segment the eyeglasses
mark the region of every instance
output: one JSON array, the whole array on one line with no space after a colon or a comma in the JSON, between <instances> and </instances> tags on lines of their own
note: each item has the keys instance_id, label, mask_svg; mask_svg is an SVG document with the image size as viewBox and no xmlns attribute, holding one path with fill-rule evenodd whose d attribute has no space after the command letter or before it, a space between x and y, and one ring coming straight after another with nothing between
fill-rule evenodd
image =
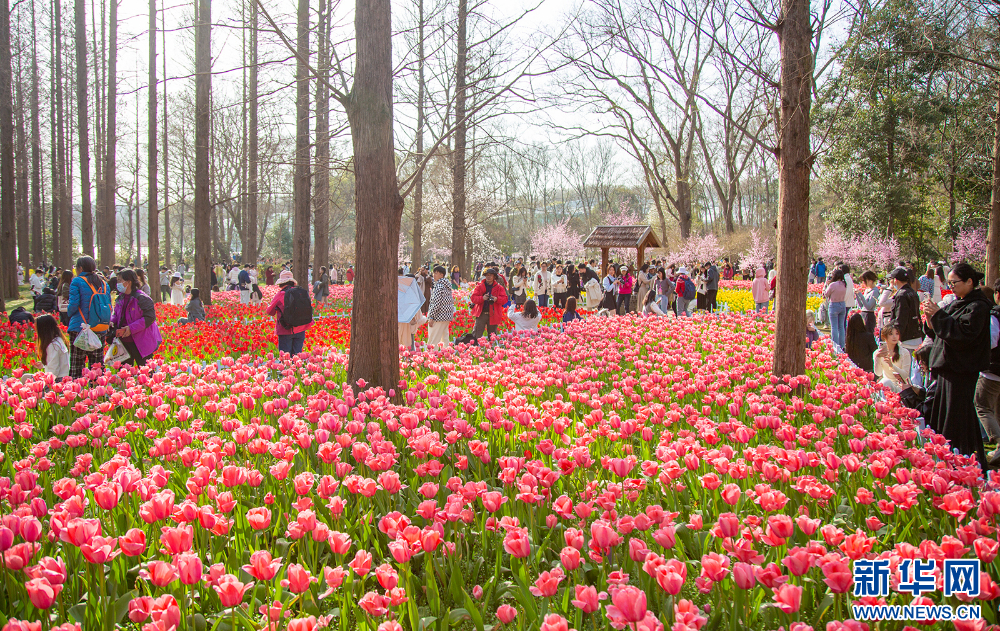
<instances>
[{"instance_id":1,"label":"eyeglasses","mask_svg":"<svg viewBox=\"0 0 1000 631\"><path fill-rule=\"evenodd\" d=\"M949 279L947 282L948 282L949 287L954 288L956 284L967 282L967 280L960 280L954 281Z\"/></svg>"}]
</instances>

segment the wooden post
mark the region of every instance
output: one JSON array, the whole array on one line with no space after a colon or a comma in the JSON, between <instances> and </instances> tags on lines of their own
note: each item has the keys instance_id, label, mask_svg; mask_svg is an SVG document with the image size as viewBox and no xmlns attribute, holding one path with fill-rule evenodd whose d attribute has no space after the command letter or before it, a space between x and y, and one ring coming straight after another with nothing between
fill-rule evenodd
<instances>
[{"instance_id":1,"label":"wooden post","mask_svg":"<svg viewBox=\"0 0 1000 631\"><path fill-rule=\"evenodd\" d=\"M602 265L600 273L602 277L607 274L607 270L609 263L609 248L605 247L601 247Z\"/></svg>"},{"instance_id":2,"label":"wooden post","mask_svg":"<svg viewBox=\"0 0 1000 631\"><path fill-rule=\"evenodd\" d=\"M637 269L641 268L644 262L644 255L645 245L644 243L640 243L637 249Z\"/></svg>"}]
</instances>

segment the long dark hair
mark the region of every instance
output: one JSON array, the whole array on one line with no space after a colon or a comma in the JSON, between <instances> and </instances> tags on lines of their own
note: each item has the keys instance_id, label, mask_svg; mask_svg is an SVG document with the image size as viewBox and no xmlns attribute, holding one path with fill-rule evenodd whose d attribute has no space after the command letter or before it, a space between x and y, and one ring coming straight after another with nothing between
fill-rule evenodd
<instances>
[{"instance_id":1,"label":"long dark hair","mask_svg":"<svg viewBox=\"0 0 1000 631\"><path fill-rule=\"evenodd\" d=\"M881 328L880 334L882 341L887 344L888 337L894 332L898 334L899 330L895 325L887 324ZM900 352L900 344L897 342L895 349L893 351L893 356L892 358L893 364L899 360Z\"/></svg>"},{"instance_id":2,"label":"long dark hair","mask_svg":"<svg viewBox=\"0 0 1000 631\"><path fill-rule=\"evenodd\" d=\"M564 312L569 313L575 313L577 308L577 302L575 296L570 296L566 298L565 308ZM527 304L525 306L527 309Z\"/></svg>"},{"instance_id":3,"label":"long dark hair","mask_svg":"<svg viewBox=\"0 0 1000 631\"><path fill-rule=\"evenodd\" d=\"M539 312L536 305L535 301L530 299L525 302L523 312L526 317L530 319L535 319L539 317Z\"/></svg>"},{"instance_id":4,"label":"long dark hair","mask_svg":"<svg viewBox=\"0 0 1000 631\"><path fill-rule=\"evenodd\" d=\"M960 263L952 268L951 272L958 276L961 281L966 281L971 278L973 282L972 284L973 288L977 288L984 277L983 273L978 271L967 263Z\"/></svg>"},{"instance_id":5,"label":"long dark hair","mask_svg":"<svg viewBox=\"0 0 1000 631\"><path fill-rule=\"evenodd\" d=\"M643 304L648 305L654 301L656 297L656 294L654 290L650 289L645 295Z\"/></svg>"},{"instance_id":6,"label":"long dark hair","mask_svg":"<svg viewBox=\"0 0 1000 631\"><path fill-rule=\"evenodd\" d=\"M862 341L866 335L870 335L867 331L863 317L859 313L855 313L849 318L847 326L845 341L845 349L850 357L865 353L866 350L862 344Z\"/></svg>"},{"instance_id":7,"label":"long dark hair","mask_svg":"<svg viewBox=\"0 0 1000 631\"><path fill-rule=\"evenodd\" d=\"M839 281L843 282L845 279L844 272L842 268L836 268L831 275L830 280L831 284Z\"/></svg>"},{"instance_id":8,"label":"long dark hair","mask_svg":"<svg viewBox=\"0 0 1000 631\"><path fill-rule=\"evenodd\" d=\"M57 338L62 338L65 345L69 349L69 343L59 326L57 320L51 315L45 314L36 318L35 322L36 328L36 347L38 356L43 364L47 362L47 350L49 345Z\"/></svg>"},{"instance_id":9,"label":"long dark hair","mask_svg":"<svg viewBox=\"0 0 1000 631\"><path fill-rule=\"evenodd\" d=\"M74 276L71 270L64 270L61 276L57 286L56 291L57 295L62 293L63 284L68 285L71 283Z\"/></svg>"}]
</instances>

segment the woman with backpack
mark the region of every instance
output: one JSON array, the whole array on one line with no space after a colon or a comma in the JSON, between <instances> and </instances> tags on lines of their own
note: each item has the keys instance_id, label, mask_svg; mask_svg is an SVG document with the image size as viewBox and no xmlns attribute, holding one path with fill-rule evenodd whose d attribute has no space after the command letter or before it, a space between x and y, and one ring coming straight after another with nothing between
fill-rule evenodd
<instances>
[{"instance_id":1,"label":"woman with backpack","mask_svg":"<svg viewBox=\"0 0 1000 631\"><path fill-rule=\"evenodd\" d=\"M294 356L300 354L304 345L305 331L312 325L312 305L308 290L298 287L291 270L283 270L276 281L280 289L266 310L267 315L276 316L276 334L278 338L279 351Z\"/></svg>"},{"instance_id":2,"label":"woman with backpack","mask_svg":"<svg viewBox=\"0 0 1000 631\"><path fill-rule=\"evenodd\" d=\"M676 295L677 315L691 316L691 311L689 305L696 296L696 288L694 283L688 275L686 267L679 267L676 283Z\"/></svg>"},{"instance_id":3,"label":"woman with backpack","mask_svg":"<svg viewBox=\"0 0 1000 631\"><path fill-rule=\"evenodd\" d=\"M154 302L150 296L140 289L139 278L133 269L124 269L117 275L117 289L119 294L111 320L113 327L113 335L122 343L131 358L123 363L143 367L162 342L162 338L157 328Z\"/></svg>"},{"instance_id":4,"label":"woman with backpack","mask_svg":"<svg viewBox=\"0 0 1000 631\"><path fill-rule=\"evenodd\" d=\"M96 271L98 266L92 257L84 256L76 261L76 275L70 283L69 299L67 310L69 321L68 330L70 342L70 377L76 379L81 377L85 362L92 368L103 363L104 343L111 320L111 311L110 292L106 282ZM75 342L85 324L94 333L99 341L99 347L89 351L79 348Z\"/></svg>"}]
</instances>

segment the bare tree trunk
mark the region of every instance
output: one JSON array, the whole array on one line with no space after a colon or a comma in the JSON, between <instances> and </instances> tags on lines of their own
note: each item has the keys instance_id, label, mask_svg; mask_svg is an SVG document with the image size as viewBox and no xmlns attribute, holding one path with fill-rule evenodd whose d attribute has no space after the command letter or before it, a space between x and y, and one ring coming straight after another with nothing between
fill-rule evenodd
<instances>
[{"instance_id":1,"label":"bare tree trunk","mask_svg":"<svg viewBox=\"0 0 1000 631\"><path fill-rule=\"evenodd\" d=\"M258 223L258 66L258 7L256 1L251 0L251 41L250 50L249 93L250 109L249 113L248 172L248 188L246 226L247 243L244 247L248 252L247 256L255 264L259 257L257 229Z\"/></svg>"},{"instance_id":2,"label":"bare tree trunk","mask_svg":"<svg viewBox=\"0 0 1000 631\"><path fill-rule=\"evenodd\" d=\"M211 0L198 0L199 6L196 28L196 43L195 48L196 76L195 187L195 284L201 291L202 300L211 305L211 218L212 210L209 195L209 144L211 132L210 104L211 94Z\"/></svg>"},{"instance_id":3,"label":"bare tree trunk","mask_svg":"<svg viewBox=\"0 0 1000 631\"><path fill-rule=\"evenodd\" d=\"M0 298L17 298L19 293L16 274L16 227L14 149L15 144L13 119L12 68L9 0L4 0L0 6L0 290ZM0 310L6 307L0 303Z\"/></svg>"},{"instance_id":4,"label":"bare tree trunk","mask_svg":"<svg viewBox=\"0 0 1000 631\"><path fill-rule=\"evenodd\" d=\"M162 117L163 139L164 205L163 213L164 235L164 263L169 269L171 266L171 244L170 217L169 188L169 162L168 158L169 134L167 123L167 94L166 85L164 85L163 96L163 113ZM164 54L162 55L164 80L166 78L166 44L165 11L161 11L161 29ZM157 276L150 276L151 287L154 283L154 278L158 279L158 269Z\"/></svg>"},{"instance_id":5,"label":"bare tree trunk","mask_svg":"<svg viewBox=\"0 0 1000 631\"><path fill-rule=\"evenodd\" d=\"M59 231L61 224L61 201L60 196L62 189L59 182L61 169L59 159L58 136L57 101L55 96L60 89L55 68L55 61L57 54L50 52L49 67L49 80L50 84L49 99L49 114L50 150L48 155L51 179L49 209L51 216L51 223L49 236L51 245L51 263L58 265L62 263L60 249L61 243ZM53 1L50 5L50 27L49 31L50 51L56 51L57 44L55 22L56 17L55 5Z\"/></svg>"},{"instance_id":6,"label":"bare tree trunk","mask_svg":"<svg viewBox=\"0 0 1000 631\"><path fill-rule=\"evenodd\" d=\"M16 205L17 227L17 254L19 263L25 268L25 276L30 265L29 216L28 188L29 176L27 137L25 122L25 85L23 73L23 55L18 55L17 89L17 106L15 110L15 131L17 144L16 155Z\"/></svg>"},{"instance_id":7,"label":"bare tree trunk","mask_svg":"<svg viewBox=\"0 0 1000 631\"><path fill-rule=\"evenodd\" d=\"M354 153L356 214L355 293L353 308L356 317L351 317L351 343L347 382L355 388L361 379L368 385L380 387L399 395L399 354L397 328L397 286L395 266L386 263L396 260L403 204L399 191L394 158L393 136L392 71L390 0L357 0L355 15L357 54L353 88L344 101L350 124Z\"/></svg>"},{"instance_id":8,"label":"bare tree trunk","mask_svg":"<svg viewBox=\"0 0 1000 631\"><path fill-rule=\"evenodd\" d=\"M329 122L330 114L329 90L327 86L330 66L329 51L330 11L327 0L319 0L318 41L318 71L316 113L316 161L317 175L315 183L315 215L314 278L318 278L321 266L329 266L330 188L330 172L329 168L330 150Z\"/></svg>"},{"instance_id":9,"label":"bare tree trunk","mask_svg":"<svg viewBox=\"0 0 1000 631\"><path fill-rule=\"evenodd\" d=\"M469 270L465 268L466 248L466 143L467 132L466 109L467 37L468 0L458 0L455 118L453 165L453 193L452 254L451 259L452 265L458 265L463 276L469 277Z\"/></svg>"},{"instance_id":10,"label":"bare tree trunk","mask_svg":"<svg viewBox=\"0 0 1000 631\"><path fill-rule=\"evenodd\" d=\"M418 6L418 83L416 133L416 155L415 162L418 166L423 163L424 155L424 148L423 144L425 84L424 78L425 64L425 33L424 0L417 0ZM412 262L418 267L423 259L422 248L422 217L423 195L423 171L419 170L413 190L413 221L412 244Z\"/></svg>"},{"instance_id":11,"label":"bare tree trunk","mask_svg":"<svg viewBox=\"0 0 1000 631\"><path fill-rule=\"evenodd\" d=\"M88 76L85 0L75 0L75 32L78 135L81 182L81 246L84 254L94 256L93 217L91 195L89 129Z\"/></svg>"},{"instance_id":12,"label":"bare tree trunk","mask_svg":"<svg viewBox=\"0 0 1000 631\"><path fill-rule=\"evenodd\" d=\"M55 81L56 91L55 95L57 116L57 154L59 195L53 199L58 201L60 230L59 231L58 249L64 263L68 264L72 262L72 234L71 201L67 185L67 148L65 134L65 115L62 59L63 55L62 20L61 0L55 0L55 12L54 16L55 24L55 60L56 76Z\"/></svg>"},{"instance_id":13,"label":"bare tree trunk","mask_svg":"<svg viewBox=\"0 0 1000 631\"><path fill-rule=\"evenodd\" d=\"M41 153L39 91L37 47L36 14L35 3L31 3L32 53L31 123L32 168L31 197L31 243L33 264L40 264L44 258L44 249L42 223L41 180Z\"/></svg>"},{"instance_id":14,"label":"bare tree trunk","mask_svg":"<svg viewBox=\"0 0 1000 631\"><path fill-rule=\"evenodd\" d=\"M106 128L104 180L105 187L104 198L104 225L100 229L104 235L99 254L102 267L115 264L116 254L115 242L116 236L116 193L117 187L116 164L116 139L117 61L117 0L110 0L109 25L107 87L107 119Z\"/></svg>"},{"instance_id":15,"label":"bare tree trunk","mask_svg":"<svg viewBox=\"0 0 1000 631\"><path fill-rule=\"evenodd\" d=\"M293 271L297 281L303 285L307 283L310 245L310 207L309 96L309 77L307 65L309 57L309 0L298 0L297 64L296 73L297 96L296 103L296 144L293 189Z\"/></svg>"},{"instance_id":16,"label":"bare tree trunk","mask_svg":"<svg viewBox=\"0 0 1000 631\"><path fill-rule=\"evenodd\" d=\"M986 271L986 286L991 288L1000 275L1000 76L997 80L998 89L997 94L997 110L995 123L993 157L992 193L987 244Z\"/></svg>"},{"instance_id":17,"label":"bare tree trunk","mask_svg":"<svg viewBox=\"0 0 1000 631\"><path fill-rule=\"evenodd\" d=\"M95 61L94 72L96 81L95 90L95 115L94 152L97 157L95 161L96 206L94 235L95 239L95 249L99 260L99 253L106 248L104 242L106 235L105 227L107 208L105 201L105 193L106 187L104 175L105 160L106 96L107 65L102 61L106 59L106 6L104 0L100 3L100 34L98 38L97 21L97 11L93 0L91 0L91 17L92 38L95 43ZM100 54L96 51L100 42ZM99 64L96 59L102 60Z\"/></svg>"},{"instance_id":18,"label":"bare tree trunk","mask_svg":"<svg viewBox=\"0 0 1000 631\"><path fill-rule=\"evenodd\" d=\"M773 371L775 375L802 375L805 370L805 313L807 296L810 174L812 159L810 137L810 119L812 72L812 35L809 0L782 0L782 16L778 27L781 61L780 93L781 97L778 158L779 166L779 204L777 270L775 305L776 319Z\"/></svg>"},{"instance_id":19,"label":"bare tree trunk","mask_svg":"<svg viewBox=\"0 0 1000 631\"><path fill-rule=\"evenodd\" d=\"M156 36L157 32L156 19L156 0L149 0L149 60L148 129L147 185L148 189L147 262L147 277L151 287L158 282L159 266L159 216L157 186L157 115ZM151 291L154 302L159 302L161 297L159 291Z\"/></svg>"}]
</instances>

